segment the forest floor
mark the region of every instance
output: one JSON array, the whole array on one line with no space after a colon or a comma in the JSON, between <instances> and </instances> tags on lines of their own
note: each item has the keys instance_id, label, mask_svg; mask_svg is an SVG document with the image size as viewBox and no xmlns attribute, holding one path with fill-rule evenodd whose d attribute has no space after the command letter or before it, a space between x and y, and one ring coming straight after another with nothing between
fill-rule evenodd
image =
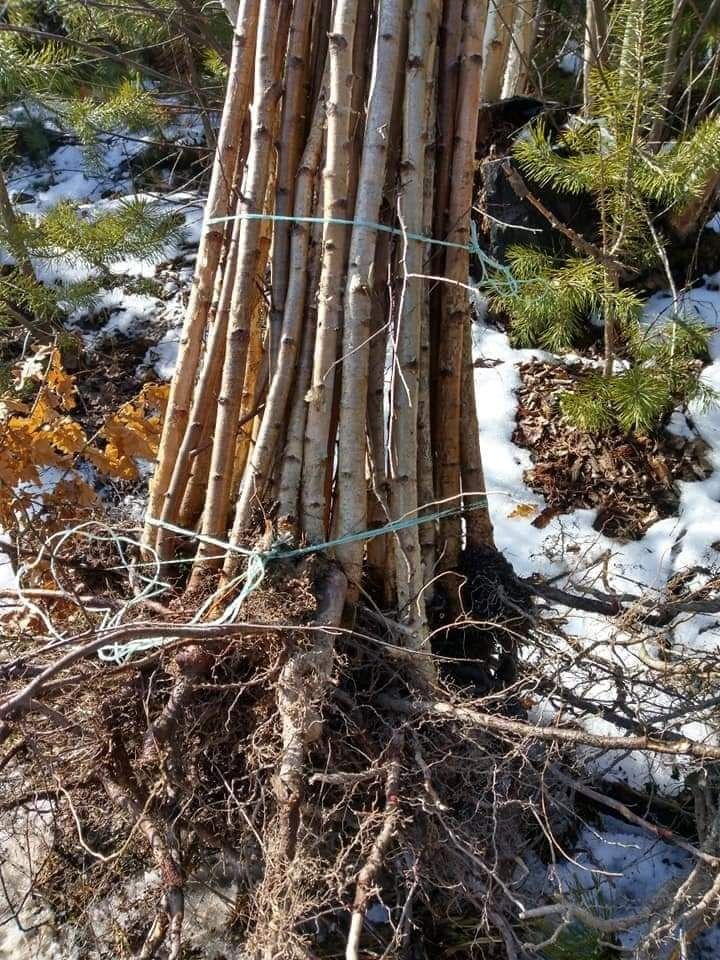
<instances>
[{"instance_id":1,"label":"forest floor","mask_svg":"<svg viewBox=\"0 0 720 960\"><path fill-rule=\"evenodd\" d=\"M701 411L676 410L659 438L624 439L615 435L599 442L580 435L558 416L557 396L593 358L560 358L542 351L513 349L505 332L481 319L475 326L476 372L481 443L490 508L498 547L521 576L539 575L578 593L602 592L666 598L679 583L700 595L716 589L720 572L720 406ZM588 891L595 901L637 907L687 864L683 853L612 817L603 816L576 836L567 859L538 868L542 894L577 888ZM659 688L638 651L635 635L597 615L558 608L569 649L603 656L620 669L615 678L593 668L583 657L553 680L585 699L616 708L626 701L650 723L667 715L682 716L689 691L671 681ZM606 753L598 773L629 797L656 796L679 802L695 767L631 751ZM720 642L720 618L696 613L648 638L656 653L690 661L717 653ZM714 330L703 380L716 389L720 386L720 297L715 276L683 296L684 309ZM712 743L717 731L717 706L673 728ZM707 958L720 956L720 929L714 927L693 945L693 956ZM658 293L647 302L646 322L659 322L671 303L669 297ZM605 719L584 715L581 722L594 733L621 734L621 729ZM557 715L552 695L535 703L535 716L548 720ZM642 934L637 930L623 936L624 945L632 946Z\"/></svg>"},{"instance_id":2,"label":"forest floor","mask_svg":"<svg viewBox=\"0 0 720 960\"><path fill-rule=\"evenodd\" d=\"M479 296L474 338L481 443L489 504L498 547L520 576L539 575L578 593L603 592L666 599L681 581L684 590L703 596L720 578L720 405L703 412L677 410L660 439L594 441L579 436L562 422L557 407L558 390L593 358L560 358L541 351L513 349L506 333L488 320ZM124 262L111 266L112 282L93 306L70 317L67 330L81 338L85 357L77 374L80 418L88 431L96 430L105 414L134 395L147 380L171 378L190 281L202 210L202 198L187 188L193 169L181 175L170 163L138 176L148 144L108 136L101 144L100 158L91 164L80 145L63 141L42 158L15 168L9 186L26 214L39 213L64 198L96 211L126 195L152 190L157 202L185 214L184 238L156 263ZM672 678L661 684L638 653L635 632L605 618L556 606L540 614L557 626L572 657L546 678L550 692L537 695L530 718L548 720L557 713L552 684L572 689L579 697L618 709L630 703L636 715L655 723L673 714L672 729L700 740L716 740L717 705L683 723L690 692ZM688 870L689 855L640 828L588 807L584 828L565 838L565 853L531 863L523 893L546 900L559 891L580 891L589 902L630 912L651 898L668 880ZM586 768L631 798L659 798L679 817L687 803L686 780L697 771L691 762L628 751L587 756ZM70 960L75 955L72 938L43 902L33 896L22 909L28 933L9 923L0 924L0 957ZM189 886L188 944L209 960L226 955L223 931L229 908L228 890L208 875ZM716 654L720 641L720 617L696 613L646 637L643 648L657 657L671 652L674 659ZM22 863L42 857L45 846L52 843L51 819L42 804L28 814L31 828L25 850L17 848L16 830L1 826L2 860L17 865L5 878L21 897L26 876ZM110 914L130 921L154 877L141 874L127 879L112 903L100 901L92 907L97 921ZM137 524L143 513L145 483L95 483L112 510ZM684 295L685 308L719 331L720 297L715 278ZM197 124L181 117L165 137L190 150L200 141ZM720 957L720 929L709 930L691 946L695 960ZM703 379L720 389L720 332L714 333ZM621 735L622 729L578 709L578 719L592 732ZM647 322L659 322L671 301L660 293L647 302ZM0 552L0 588L13 583L13 570ZM594 668L589 651L618 667L616 676ZM22 362L22 346L4 344L5 358ZM643 934L639 928L622 934L623 946L632 946ZM81 279L71 262L62 268L62 278ZM52 285L61 275L46 270L43 280ZM374 922L385 922L380 909Z\"/></svg>"}]
</instances>

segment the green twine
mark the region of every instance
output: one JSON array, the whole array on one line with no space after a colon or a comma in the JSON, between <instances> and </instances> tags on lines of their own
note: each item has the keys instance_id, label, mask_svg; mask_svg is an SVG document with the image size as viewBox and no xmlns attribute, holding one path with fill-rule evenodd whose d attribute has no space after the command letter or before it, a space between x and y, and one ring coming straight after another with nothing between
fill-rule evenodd
<instances>
[{"instance_id":1,"label":"green twine","mask_svg":"<svg viewBox=\"0 0 720 960\"><path fill-rule=\"evenodd\" d=\"M382 527L368 529L349 534L320 543L292 549L286 549L280 540L268 550L247 549L208 535L201 534L162 520L151 517L146 518L146 523L151 526L165 529L170 532L189 537L203 543L247 557L265 562L272 560L297 558L332 549L339 546L373 539L377 537L448 518L479 509L486 505L486 496L474 495L480 497L480 502L469 505L448 508L434 513L414 516L390 522Z\"/></svg>"},{"instance_id":2,"label":"green twine","mask_svg":"<svg viewBox=\"0 0 720 960\"><path fill-rule=\"evenodd\" d=\"M226 223L238 220L256 220L316 224L334 224L353 227L359 227L392 234L410 240L448 248L458 249L472 253L480 262L484 281L488 279L488 267L502 274L508 284L514 289L516 281L508 267L500 263L484 251L480 245L477 229L474 222L470 222L470 244L464 244L425 236L377 222L344 218L274 214L264 213L241 212L228 216L208 218L207 224Z\"/></svg>"},{"instance_id":3,"label":"green twine","mask_svg":"<svg viewBox=\"0 0 720 960\"><path fill-rule=\"evenodd\" d=\"M287 549L280 540L268 550L247 549L207 535L201 534L153 517L146 518L147 524L247 557L246 570L235 578L232 585L242 585L240 593L213 623L232 622L249 596L259 587L265 578L267 565L269 561L293 559L328 550L340 545L364 541L479 509L486 504L486 497L477 494L478 502L468 505L444 509L431 514L413 516L390 522L381 527L356 532L317 544L311 544L301 548ZM172 637L154 638L152 636L122 644L113 644L98 650L98 657L104 661L124 663L135 653L172 643ZM195 621L201 617L213 598L209 599L196 616Z\"/></svg>"}]
</instances>

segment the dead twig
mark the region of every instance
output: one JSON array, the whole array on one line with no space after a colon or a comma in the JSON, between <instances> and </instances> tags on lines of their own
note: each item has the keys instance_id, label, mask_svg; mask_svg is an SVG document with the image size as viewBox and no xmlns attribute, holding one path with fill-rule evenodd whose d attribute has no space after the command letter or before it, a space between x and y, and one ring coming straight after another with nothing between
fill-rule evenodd
<instances>
[{"instance_id":1,"label":"dead twig","mask_svg":"<svg viewBox=\"0 0 720 960\"><path fill-rule=\"evenodd\" d=\"M558 219L529 189L520 174L506 161L503 165L503 169L513 190L520 199L525 199L558 231L563 234L578 251L592 258L606 267L614 274L623 278L629 278L637 275L637 270L606 254L594 244L587 240Z\"/></svg>"},{"instance_id":2,"label":"dead twig","mask_svg":"<svg viewBox=\"0 0 720 960\"><path fill-rule=\"evenodd\" d=\"M403 731L398 731L393 738L390 747L390 759L388 765L385 792L385 806L383 826L376 838L366 862L358 875L352 913L345 954L346 960L359 960L360 938L367 906L373 894L374 883L383 863L388 848L395 833L399 817L400 754L404 740Z\"/></svg>"},{"instance_id":3,"label":"dead twig","mask_svg":"<svg viewBox=\"0 0 720 960\"><path fill-rule=\"evenodd\" d=\"M537 739L549 742L569 743L578 746L594 747L602 750L645 751L668 755L683 755L703 759L720 759L720 747L704 744L681 737L676 740L668 741L647 736L616 737L595 735L582 730L563 727L540 726L494 714L487 714L470 707L460 706L447 701L407 700L381 693L377 699L381 705L402 714L411 716L424 714L455 719L477 725L498 734L518 736L527 739Z\"/></svg>"}]
</instances>

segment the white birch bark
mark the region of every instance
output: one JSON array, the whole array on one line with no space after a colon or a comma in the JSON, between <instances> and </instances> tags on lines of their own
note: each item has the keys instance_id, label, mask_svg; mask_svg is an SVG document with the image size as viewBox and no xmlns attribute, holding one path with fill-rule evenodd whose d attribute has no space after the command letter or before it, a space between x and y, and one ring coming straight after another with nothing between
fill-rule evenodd
<instances>
[{"instance_id":1,"label":"white birch bark","mask_svg":"<svg viewBox=\"0 0 720 960\"><path fill-rule=\"evenodd\" d=\"M352 230L345 298L345 317L339 434L336 536L365 530L367 519L366 446L368 375L370 345L372 276L378 233L371 225L379 220L385 182L388 143L387 139L396 93L404 3L400 0L380 0L369 99L355 210L356 225ZM338 547L336 554L343 566L351 590L357 590L361 578L364 547L361 542Z\"/></svg>"},{"instance_id":2,"label":"white birch bark","mask_svg":"<svg viewBox=\"0 0 720 960\"><path fill-rule=\"evenodd\" d=\"M326 161L323 173L323 214L325 218L320 280L318 291L318 313L312 382L307 413L302 488L302 527L310 541L318 542L327 539L329 510L327 491L328 462L333 443L330 434L338 343L342 325L342 297L349 228L334 221L348 218L349 145L353 79L352 60L357 4L348 0L336 0L329 38L329 89L327 105Z\"/></svg>"}]
</instances>

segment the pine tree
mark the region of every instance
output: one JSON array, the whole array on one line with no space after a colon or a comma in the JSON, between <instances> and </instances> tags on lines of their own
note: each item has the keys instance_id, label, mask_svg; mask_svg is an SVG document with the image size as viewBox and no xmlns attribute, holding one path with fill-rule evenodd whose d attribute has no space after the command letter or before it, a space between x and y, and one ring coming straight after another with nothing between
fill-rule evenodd
<instances>
[{"instance_id":1,"label":"pine tree","mask_svg":"<svg viewBox=\"0 0 720 960\"><path fill-rule=\"evenodd\" d=\"M122 52L116 53L117 46L167 42L172 26L171 7L152 6L146 15L114 3L99 8L76 2L43 3L21 2L8 6L0 19L0 106L9 109L22 102L25 118L32 117L34 133L42 117L51 116L55 124L75 135L87 151L87 163L99 163L99 138L109 132L132 135L149 132L159 135L166 116L156 91L151 91L139 76L144 63L128 64ZM0 143L0 248L8 254L9 265L0 276L0 324L25 327L36 341L48 341L59 332L63 316L88 303L103 285L108 263L128 257L154 261L179 234L182 218L159 210L150 200L122 200L106 212L93 213L65 201L41 216L27 214L14 205L5 175L22 149L25 130L18 122L4 130ZM89 279L48 287L37 281L37 267L67 263L88 268ZM103 54L100 42L108 48L107 56L89 57L88 49ZM202 54L214 52L208 46Z\"/></svg>"},{"instance_id":2,"label":"pine tree","mask_svg":"<svg viewBox=\"0 0 720 960\"><path fill-rule=\"evenodd\" d=\"M720 119L707 117L658 152L652 136L664 94L664 62L670 26L670 0L627 0L619 6L608 45L607 63L588 74L593 117L574 117L555 140L541 122L533 125L514 147L514 158L521 171L542 188L592 197L599 223L597 239L592 243L565 228L565 249L553 255L530 246L514 246L508 257L517 282L510 285L499 279L493 290L494 303L509 314L514 337L523 345L537 344L561 352L577 342L592 317L603 320L606 362L603 377L591 377L579 391L564 397L563 408L581 427L595 431L615 424L626 430L650 430L677 402L709 397L699 381L696 359L706 351L707 337L703 330L675 311L664 331L642 331L642 298L629 282L642 265L667 265L665 242L657 225L661 213L679 210L703 195L716 169L720 143ZM629 363L616 362L620 351Z\"/></svg>"}]
</instances>

